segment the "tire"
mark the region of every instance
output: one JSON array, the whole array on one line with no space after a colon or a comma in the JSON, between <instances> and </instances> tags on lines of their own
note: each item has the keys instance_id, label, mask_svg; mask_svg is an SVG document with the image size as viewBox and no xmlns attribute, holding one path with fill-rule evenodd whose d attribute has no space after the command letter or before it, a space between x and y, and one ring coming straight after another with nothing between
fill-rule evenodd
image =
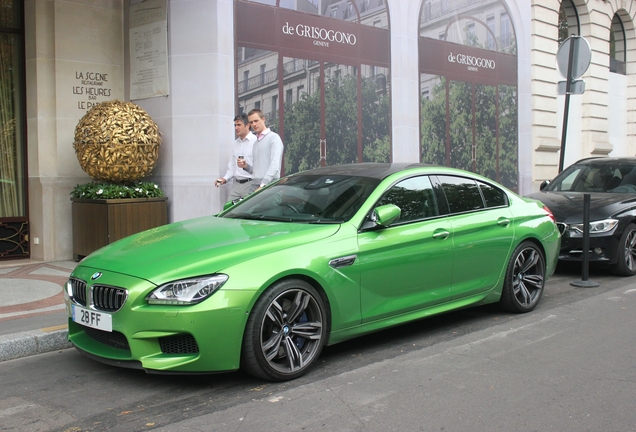
<instances>
[{"instance_id":1,"label":"tire","mask_svg":"<svg viewBox=\"0 0 636 432\"><path fill-rule=\"evenodd\" d=\"M518 246L513 253L508 264L500 301L500 305L503 310L516 313L524 313L529 312L534 309L539 302L544 289L546 270L545 260L542 251L533 243L529 241L525 241Z\"/></svg>"},{"instance_id":2,"label":"tire","mask_svg":"<svg viewBox=\"0 0 636 432\"><path fill-rule=\"evenodd\" d=\"M617 252L617 263L613 265L611 270L615 274L623 276L633 276L636 272L636 224L630 223L624 230L620 240Z\"/></svg>"},{"instance_id":3,"label":"tire","mask_svg":"<svg viewBox=\"0 0 636 432\"><path fill-rule=\"evenodd\" d=\"M310 284L298 279L291 279L278 282L266 291L257 301L248 319L244 336L241 360L241 367L250 374L258 378L273 381L283 381L295 379L307 372L316 361L326 341L326 310L322 298Z\"/></svg>"}]
</instances>

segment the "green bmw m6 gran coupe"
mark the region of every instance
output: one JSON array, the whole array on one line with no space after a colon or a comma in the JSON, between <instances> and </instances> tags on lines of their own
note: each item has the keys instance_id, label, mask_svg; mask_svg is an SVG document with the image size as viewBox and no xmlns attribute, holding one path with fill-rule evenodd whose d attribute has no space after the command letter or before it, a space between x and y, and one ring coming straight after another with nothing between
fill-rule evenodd
<instances>
[{"instance_id":1,"label":"green bmw m6 gran coupe","mask_svg":"<svg viewBox=\"0 0 636 432\"><path fill-rule=\"evenodd\" d=\"M124 238L91 254L76 266L66 286L69 338L77 349L100 362L158 373L206 373L242 369L262 379L280 381L297 378L315 365L323 347L365 334L448 311L495 302L507 311L525 313L538 305L547 279L555 270L561 237L550 210L538 201L519 196L483 176L430 164L387 164L353 164L314 169L283 178L218 214L166 225Z\"/></svg>"}]
</instances>

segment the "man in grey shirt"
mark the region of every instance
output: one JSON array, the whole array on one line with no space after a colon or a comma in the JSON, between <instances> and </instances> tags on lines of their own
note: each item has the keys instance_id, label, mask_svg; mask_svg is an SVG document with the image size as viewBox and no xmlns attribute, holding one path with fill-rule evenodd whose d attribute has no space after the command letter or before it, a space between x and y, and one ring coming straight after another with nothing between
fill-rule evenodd
<instances>
[{"instance_id":1,"label":"man in grey shirt","mask_svg":"<svg viewBox=\"0 0 636 432\"><path fill-rule=\"evenodd\" d=\"M253 132L257 138L253 145L252 154L252 165L245 160L238 160L238 166L244 169L252 174L252 179L251 186L253 190L257 190L280 178L280 174L283 152L283 144L279 135L271 130L266 126L264 116L261 110L254 109L248 112L248 120Z\"/></svg>"}]
</instances>

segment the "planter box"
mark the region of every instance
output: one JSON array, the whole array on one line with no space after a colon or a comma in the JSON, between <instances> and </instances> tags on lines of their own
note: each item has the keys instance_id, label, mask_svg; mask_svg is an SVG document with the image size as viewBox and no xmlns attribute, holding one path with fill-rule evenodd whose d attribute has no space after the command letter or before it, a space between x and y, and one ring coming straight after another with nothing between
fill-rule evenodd
<instances>
[{"instance_id":1,"label":"planter box","mask_svg":"<svg viewBox=\"0 0 636 432\"><path fill-rule=\"evenodd\" d=\"M167 224L168 220L167 207L167 197L159 197L157 198L108 199L72 199L73 251L73 260L78 261L98 249L122 238L145 230Z\"/></svg>"}]
</instances>

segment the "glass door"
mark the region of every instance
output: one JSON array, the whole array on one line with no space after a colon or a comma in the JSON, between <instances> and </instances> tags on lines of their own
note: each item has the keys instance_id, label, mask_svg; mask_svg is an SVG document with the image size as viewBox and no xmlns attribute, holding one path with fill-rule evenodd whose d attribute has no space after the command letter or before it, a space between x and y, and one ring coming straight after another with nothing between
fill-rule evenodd
<instances>
[{"instance_id":1,"label":"glass door","mask_svg":"<svg viewBox=\"0 0 636 432\"><path fill-rule=\"evenodd\" d=\"M11 258L24 258L29 256L26 156L25 126L24 91L24 39L22 13L22 2L18 0L0 0L0 259Z\"/></svg>"}]
</instances>

